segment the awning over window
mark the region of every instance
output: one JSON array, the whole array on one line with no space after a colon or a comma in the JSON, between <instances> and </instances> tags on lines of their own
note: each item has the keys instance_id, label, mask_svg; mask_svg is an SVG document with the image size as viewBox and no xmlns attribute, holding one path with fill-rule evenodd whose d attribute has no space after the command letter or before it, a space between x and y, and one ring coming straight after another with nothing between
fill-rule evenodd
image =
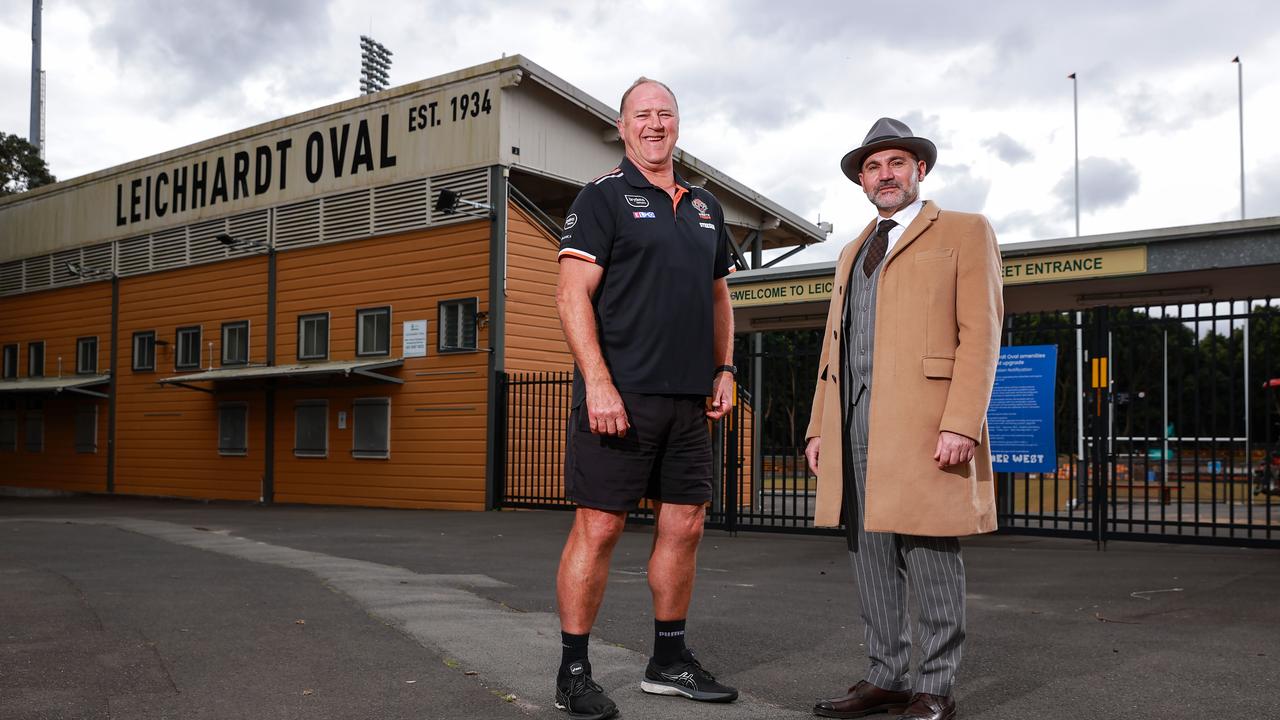
<instances>
[{"instance_id":1,"label":"awning over window","mask_svg":"<svg viewBox=\"0 0 1280 720\"><path fill-rule=\"evenodd\" d=\"M267 366L258 365L215 369L170 377L158 381L160 385L169 385L207 392L213 390L192 383L250 383L271 380L312 380L324 385L326 380L340 380L365 378L381 382L403 384L402 379L380 373L375 371L403 366L403 358L375 360L354 360Z\"/></svg>"},{"instance_id":2,"label":"awning over window","mask_svg":"<svg viewBox=\"0 0 1280 720\"><path fill-rule=\"evenodd\" d=\"M100 375L77 375L58 377L50 377L20 378L0 381L0 393L57 394L65 391L105 399L109 395L88 388L110 383L110 374Z\"/></svg>"}]
</instances>

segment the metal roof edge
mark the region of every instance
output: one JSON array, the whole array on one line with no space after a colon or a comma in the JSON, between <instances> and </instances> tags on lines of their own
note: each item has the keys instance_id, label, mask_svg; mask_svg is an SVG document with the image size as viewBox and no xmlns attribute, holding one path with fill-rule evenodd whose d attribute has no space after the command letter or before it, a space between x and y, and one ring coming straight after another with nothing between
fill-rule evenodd
<instances>
[{"instance_id":1,"label":"metal roof edge","mask_svg":"<svg viewBox=\"0 0 1280 720\"><path fill-rule=\"evenodd\" d=\"M1005 244L1000 246L1002 256L1019 256L1052 252L1070 252L1080 249L1139 244L1149 244L1199 238L1234 235L1257 231L1270 230L1280 232L1280 217L1269 217L1169 227L1074 237L1045 239Z\"/></svg>"}]
</instances>

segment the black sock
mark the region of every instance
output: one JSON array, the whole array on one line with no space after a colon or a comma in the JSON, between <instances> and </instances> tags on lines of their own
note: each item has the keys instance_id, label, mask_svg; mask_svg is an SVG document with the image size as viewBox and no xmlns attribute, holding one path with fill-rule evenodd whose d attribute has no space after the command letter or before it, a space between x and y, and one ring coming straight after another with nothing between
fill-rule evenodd
<instances>
[{"instance_id":1,"label":"black sock","mask_svg":"<svg viewBox=\"0 0 1280 720\"><path fill-rule=\"evenodd\" d=\"M562 658L559 673L564 675L572 663L579 661L588 661L588 649L589 633L578 635L562 631Z\"/></svg>"},{"instance_id":2,"label":"black sock","mask_svg":"<svg viewBox=\"0 0 1280 720\"><path fill-rule=\"evenodd\" d=\"M685 630L686 620L659 621L655 619L655 635L653 661L660 666L667 666L681 659L685 648Z\"/></svg>"}]
</instances>

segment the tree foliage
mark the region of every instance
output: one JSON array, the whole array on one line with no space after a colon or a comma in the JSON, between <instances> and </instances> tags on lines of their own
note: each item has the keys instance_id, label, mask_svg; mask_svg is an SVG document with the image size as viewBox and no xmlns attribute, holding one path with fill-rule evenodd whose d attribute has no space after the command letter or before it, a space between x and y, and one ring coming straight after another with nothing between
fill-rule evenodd
<instances>
[{"instance_id":1,"label":"tree foliage","mask_svg":"<svg viewBox=\"0 0 1280 720\"><path fill-rule=\"evenodd\" d=\"M22 137L0 131L0 196L23 192L40 186L55 183L56 179L49 171L45 161L40 156L37 148Z\"/></svg>"}]
</instances>

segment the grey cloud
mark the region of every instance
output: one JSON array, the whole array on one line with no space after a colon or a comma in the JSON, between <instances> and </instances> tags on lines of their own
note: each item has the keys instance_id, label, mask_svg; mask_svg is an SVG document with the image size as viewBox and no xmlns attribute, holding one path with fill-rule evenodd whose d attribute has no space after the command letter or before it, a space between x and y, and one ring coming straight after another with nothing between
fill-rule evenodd
<instances>
[{"instance_id":1,"label":"grey cloud","mask_svg":"<svg viewBox=\"0 0 1280 720\"><path fill-rule=\"evenodd\" d=\"M726 33L765 39L794 47L823 49L826 60L848 62L855 85L869 97L877 97L903 83L905 78L859 76L860 60L889 53L925 51L949 58L930 75L906 81L937 84L968 93L974 103L990 107L1011 107L1027 102L1061 101L1070 112L1071 90L1066 74L1079 72L1081 103L1112 102L1117 85L1153 72L1220 64L1226 73L1231 56L1239 52L1246 58L1268 54L1275 37L1268 29L1280 22L1280 9L1271 0L1237 0L1229 12L1207 12L1201 0L1135 0L1123 4L1108 0L1081 0L1049 10L1053 17L1046 21L1044 4L1012 0L990 0L977 9L972 4L932 0L912 4L912 22L892 25L859 5L842 0L815 1L802 6L765 0L741 0L724 19ZM996 27L1011 28L987 41ZM1206 38L1230 38L1229 42L1206 42Z\"/></svg>"},{"instance_id":2,"label":"grey cloud","mask_svg":"<svg viewBox=\"0 0 1280 720\"><path fill-rule=\"evenodd\" d=\"M982 212L991 187L991 180L976 177L968 165L939 165L938 170L929 174L928 181L939 184L936 188L926 191L922 190L922 194L933 199L943 208L967 212Z\"/></svg>"},{"instance_id":3,"label":"grey cloud","mask_svg":"<svg viewBox=\"0 0 1280 720\"><path fill-rule=\"evenodd\" d=\"M1280 216L1280 157L1273 157L1251 172L1246 174L1246 209L1247 217L1254 218ZM1231 220L1238 217L1238 211L1233 209Z\"/></svg>"},{"instance_id":4,"label":"grey cloud","mask_svg":"<svg viewBox=\"0 0 1280 720\"><path fill-rule=\"evenodd\" d=\"M1126 160L1097 157L1090 157L1080 160L1080 205L1081 213L1121 206L1139 190L1140 178L1135 167ZM1054 187L1053 194L1059 201L1059 217L1068 217L1074 214L1074 175L1069 170Z\"/></svg>"},{"instance_id":5,"label":"grey cloud","mask_svg":"<svg viewBox=\"0 0 1280 720\"><path fill-rule=\"evenodd\" d=\"M1175 92L1156 89L1146 83L1141 83L1137 89L1121 97L1118 101L1128 125L1127 133L1131 135L1143 134L1155 131L1164 132L1176 131L1186 128L1196 120L1214 112L1234 106L1234 98L1225 89L1211 90L1203 88L1185 88Z\"/></svg>"},{"instance_id":6,"label":"grey cloud","mask_svg":"<svg viewBox=\"0 0 1280 720\"><path fill-rule=\"evenodd\" d=\"M927 138L940 148L949 145L950 134L943 130L944 125L941 116L934 114L927 114L919 110L911 110L897 118L909 126L915 136Z\"/></svg>"},{"instance_id":7,"label":"grey cloud","mask_svg":"<svg viewBox=\"0 0 1280 720\"><path fill-rule=\"evenodd\" d=\"M704 118L718 115L731 119L734 127L748 132L779 129L808 114L823 109L824 103L821 94L794 84L785 74L765 75L758 73L754 67L734 66L721 68L713 81L709 81L706 66L698 65L676 70L665 80L679 95L682 114L692 117Z\"/></svg>"},{"instance_id":8,"label":"grey cloud","mask_svg":"<svg viewBox=\"0 0 1280 720\"><path fill-rule=\"evenodd\" d=\"M1033 239L1042 239L1060 237L1068 234L1062 223L1054 223L1043 213L1026 210L1019 210L999 218L993 219L992 224L997 236L1026 232Z\"/></svg>"},{"instance_id":9,"label":"grey cloud","mask_svg":"<svg viewBox=\"0 0 1280 720\"><path fill-rule=\"evenodd\" d=\"M1005 133L1000 133L984 140L982 145L992 152L1004 162L1011 165L1032 160L1034 156L1027 148Z\"/></svg>"},{"instance_id":10,"label":"grey cloud","mask_svg":"<svg viewBox=\"0 0 1280 720\"><path fill-rule=\"evenodd\" d=\"M159 0L125 0L109 6L99 2L82 2L85 12L95 19L90 41L103 53L116 58L121 73L138 77L134 86L140 92L154 98L161 109L217 98L220 94L235 89L241 80L267 67L280 69L290 94L331 94L343 84L355 85L356 67L348 76L338 77L316 65L327 49L328 20L325 8L307 0L224 0L211 6ZM352 43L359 33L352 30Z\"/></svg>"}]
</instances>

